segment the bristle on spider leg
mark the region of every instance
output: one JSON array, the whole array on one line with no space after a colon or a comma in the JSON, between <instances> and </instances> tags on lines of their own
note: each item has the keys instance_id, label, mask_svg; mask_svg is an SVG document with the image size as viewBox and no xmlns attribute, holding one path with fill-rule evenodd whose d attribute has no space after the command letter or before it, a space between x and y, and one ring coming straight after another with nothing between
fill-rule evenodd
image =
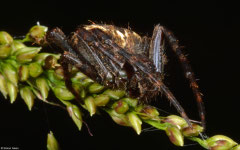
<instances>
[{"instance_id":1,"label":"bristle on spider leg","mask_svg":"<svg viewBox=\"0 0 240 150\"><path fill-rule=\"evenodd\" d=\"M185 120L189 126L190 127L192 128L192 126L191 122L189 118L185 112L185 111L178 101L177 100L170 91L163 83L160 87L162 92L166 95L167 99L171 102L180 114Z\"/></svg>"},{"instance_id":2,"label":"bristle on spider leg","mask_svg":"<svg viewBox=\"0 0 240 150\"><path fill-rule=\"evenodd\" d=\"M161 29L164 33L173 51L177 56L181 64L185 74L185 77L189 80L190 84L190 85L195 96L198 107L199 113L199 115L201 119L201 123L204 129L206 129L205 112L204 104L202 98L202 96L200 92L199 87L196 81L195 76L193 72L191 67L187 58L182 51L182 47L179 45L179 41L171 31L162 26L161 25Z\"/></svg>"}]
</instances>

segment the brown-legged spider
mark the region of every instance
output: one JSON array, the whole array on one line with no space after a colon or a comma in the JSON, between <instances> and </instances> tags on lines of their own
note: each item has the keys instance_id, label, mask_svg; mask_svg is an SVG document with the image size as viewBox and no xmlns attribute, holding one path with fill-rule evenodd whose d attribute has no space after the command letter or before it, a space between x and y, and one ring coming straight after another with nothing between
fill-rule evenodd
<instances>
[{"instance_id":1,"label":"brown-legged spider","mask_svg":"<svg viewBox=\"0 0 240 150\"><path fill-rule=\"evenodd\" d=\"M162 26L158 25L155 26L152 37L143 36L142 37L129 29L117 27L112 25L100 24L93 24L89 25L78 27L76 31L72 33L67 37L65 35L59 28L55 28L49 31L46 36L46 39L49 44L57 47L64 51L61 57L62 62L61 63L64 69L65 82L67 87L81 103L81 99L78 92L73 89L70 78L68 64L72 64L89 77L107 87L127 90L130 97L131 95L139 98L140 102L148 102L162 92L174 106L184 119L191 125L190 121L184 110L167 86L163 82L163 73L166 60L164 53L166 40L171 49L177 56L183 68L185 76L189 81L197 102L203 128L205 125L205 116L204 107L201 94L193 72L186 57L183 53L178 40L171 31Z\"/></svg>"}]
</instances>

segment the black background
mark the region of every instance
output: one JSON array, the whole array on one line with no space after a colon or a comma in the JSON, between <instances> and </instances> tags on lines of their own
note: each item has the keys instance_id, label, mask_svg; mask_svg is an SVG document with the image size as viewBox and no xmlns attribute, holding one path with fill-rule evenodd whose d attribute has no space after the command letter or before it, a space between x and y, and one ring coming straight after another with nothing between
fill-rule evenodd
<instances>
[{"instance_id":1,"label":"black background","mask_svg":"<svg viewBox=\"0 0 240 150\"><path fill-rule=\"evenodd\" d=\"M126 1L96 1L91 0L83 2L57 1L46 2L40 1L33 1L28 3L14 2L4 4L1 2L0 30L5 30L14 35L24 35L31 26L35 25L37 21L44 25L51 27L59 26L67 33L72 32L79 24L88 24L88 19L98 23L105 23L112 24L123 27L128 27L128 25L135 31L141 35L148 34L150 37L154 26L159 23L167 27L173 31L180 40L182 45L186 47L185 51L188 56L201 88L204 98L207 115L207 135L224 134L240 143L239 112L240 114L239 103L239 78L240 74L239 70L239 27L240 25L237 5L229 2L225 3L220 3L216 1L206 2L199 2L149 1L151 0L134 2ZM176 147L170 143L164 132L160 131L144 132L139 136L131 129L119 126L112 122L110 118L106 115L90 117L85 115L85 120L88 124L94 136L90 137L85 127L79 132L65 111L37 102L32 112L29 112L23 101L19 99L12 105L1 96L0 107L0 146L15 146L21 149L46 149L46 136L50 129L54 132L63 150L74 149L167 149L204 149L197 145L188 146L181 148ZM199 121L197 108L187 82L182 76L180 67L176 60L176 57L170 53L169 59L169 63L166 68L167 79L166 83L179 100L191 118ZM162 100L153 104L173 114L177 112L169 104L164 97ZM191 145L192 142L186 142Z\"/></svg>"}]
</instances>

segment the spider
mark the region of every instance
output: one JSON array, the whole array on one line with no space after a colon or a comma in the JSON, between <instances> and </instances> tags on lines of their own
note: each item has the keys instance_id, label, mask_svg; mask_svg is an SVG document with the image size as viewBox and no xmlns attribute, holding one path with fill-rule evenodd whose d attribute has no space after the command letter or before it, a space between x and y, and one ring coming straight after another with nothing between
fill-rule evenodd
<instances>
[{"instance_id":1,"label":"spider","mask_svg":"<svg viewBox=\"0 0 240 150\"><path fill-rule=\"evenodd\" d=\"M59 28L55 28L47 32L46 39L47 43L64 51L61 57L61 64L64 69L65 82L67 87L81 103L81 99L78 92L73 89L70 78L69 68L69 64L73 65L89 77L107 87L127 90L129 95L139 98L139 101L143 103L148 103L161 92L174 106L180 114L187 122L191 126L190 121L183 108L169 89L163 82L164 72L164 65L166 64L165 47L165 43L169 44L171 48L170 48L177 56L182 66L185 76L189 81L197 102L202 125L205 129L205 114L202 96L188 60L182 51L182 46L179 45L179 42L172 32L165 27L158 24L154 28L152 37L141 36L129 29L125 28L117 27L113 25L101 24L92 24L79 27L67 37Z\"/></svg>"}]
</instances>

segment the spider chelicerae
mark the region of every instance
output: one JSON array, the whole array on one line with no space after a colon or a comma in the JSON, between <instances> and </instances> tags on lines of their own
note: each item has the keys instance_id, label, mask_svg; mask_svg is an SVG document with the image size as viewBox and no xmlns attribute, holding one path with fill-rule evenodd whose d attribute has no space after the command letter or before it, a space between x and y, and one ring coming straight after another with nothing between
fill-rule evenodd
<instances>
[{"instance_id":1,"label":"spider chelicerae","mask_svg":"<svg viewBox=\"0 0 240 150\"><path fill-rule=\"evenodd\" d=\"M92 24L79 27L67 37L59 28L55 28L47 32L46 39L47 43L64 51L61 57L61 64L64 69L65 82L67 87L81 103L81 99L78 92L74 90L71 83L69 69L70 71L69 64L72 64L89 77L107 87L111 88L127 90L129 95L130 96L139 98L139 102L146 103L161 93L174 105L177 110L190 126L191 125L190 121L183 108L163 81L164 73L164 65L166 64L165 47L165 43L169 44L171 49L177 56L182 66L185 76L189 81L197 102L202 125L205 129L205 116L204 107L201 94L193 72L186 57L183 53L178 40L170 30L160 25L155 25L152 37L141 36L129 29L117 27L113 25L100 24L96 24Z\"/></svg>"}]
</instances>

